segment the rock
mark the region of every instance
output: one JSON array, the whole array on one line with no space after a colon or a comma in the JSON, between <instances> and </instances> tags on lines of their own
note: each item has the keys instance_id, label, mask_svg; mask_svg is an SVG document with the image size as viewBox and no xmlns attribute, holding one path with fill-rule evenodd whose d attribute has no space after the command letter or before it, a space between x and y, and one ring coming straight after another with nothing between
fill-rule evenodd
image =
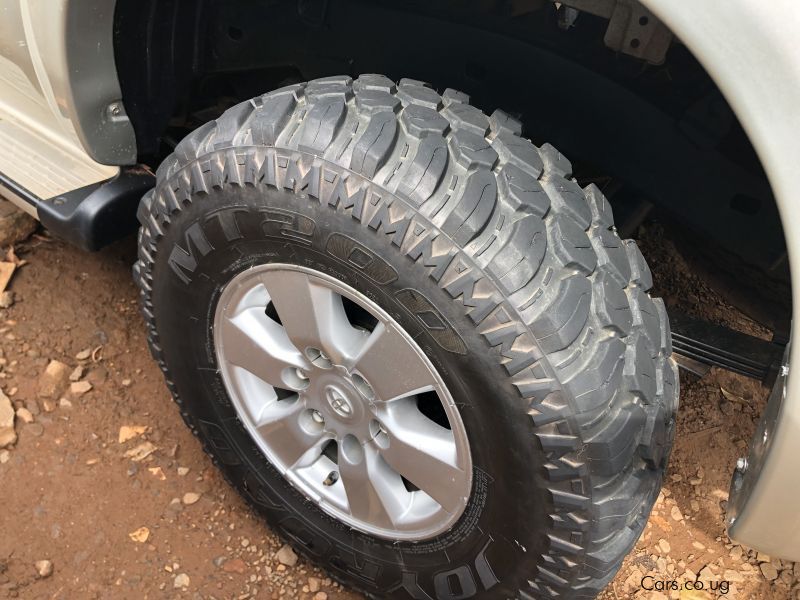
<instances>
[{"instance_id":1,"label":"rock","mask_svg":"<svg viewBox=\"0 0 800 600\"><path fill-rule=\"evenodd\" d=\"M0 200L0 247L12 246L28 238L38 228L38 221L28 214L18 209L10 202L6 200Z\"/></svg>"},{"instance_id":2,"label":"rock","mask_svg":"<svg viewBox=\"0 0 800 600\"><path fill-rule=\"evenodd\" d=\"M157 447L149 441L142 443L135 447L125 452L124 456L136 462L140 462L149 456L157 450Z\"/></svg>"},{"instance_id":3,"label":"rock","mask_svg":"<svg viewBox=\"0 0 800 600\"><path fill-rule=\"evenodd\" d=\"M121 382L121 383L123 387L128 387L133 384L131 379L123 379Z\"/></svg>"},{"instance_id":4,"label":"rock","mask_svg":"<svg viewBox=\"0 0 800 600\"><path fill-rule=\"evenodd\" d=\"M17 435L14 426L15 411L9 398L0 390L0 449L13 444L17 441Z\"/></svg>"},{"instance_id":5,"label":"rock","mask_svg":"<svg viewBox=\"0 0 800 600\"><path fill-rule=\"evenodd\" d=\"M69 367L62 362L53 359L47 366L44 372L39 379L39 385L38 396L45 398L56 398L67 385L69 377Z\"/></svg>"},{"instance_id":6,"label":"rock","mask_svg":"<svg viewBox=\"0 0 800 600\"><path fill-rule=\"evenodd\" d=\"M700 571L698 575L698 579L705 582L712 581L716 579L716 575L708 565Z\"/></svg>"},{"instance_id":7,"label":"rock","mask_svg":"<svg viewBox=\"0 0 800 600\"><path fill-rule=\"evenodd\" d=\"M34 418L30 411L27 408L21 407L16 410L16 417L24 422L24 423L29 424L33 422Z\"/></svg>"},{"instance_id":8,"label":"rock","mask_svg":"<svg viewBox=\"0 0 800 600\"><path fill-rule=\"evenodd\" d=\"M182 499L183 504L188 505L192 505L199 501L201 496L199 493L189 492L185 493Z\"/></svg>"},{"instance_id":9,"label":"rock","mask_svg":"<svg viewBox=\"0 0 800 600\"><path fill-rule=\"evenodd\" d=\"M131 426L124 425L120 427L118 438L118 443L122 444L143 434L147 431L147 426L141 426L137 425Z\"/></svg>"},{"instance_id":10,"label":"rock","mask_svg":"<svg viewBox=\"0 0 800 600\"><path fill-rule=\"evenodd\" d=\"M762 574L766 580L770 581L774 581L778 576L777 570L773 564L769 562L765 562L760 564L760 569Z\"/></svg>"},{"instance_id":11,"label":"rock","mask_svg":"<svg viewBox=\"0 0 800 600\"><path fill-rule=\"evenodd\" d=\"M78 381L70 384L70 391L72 395L76 396L80 396L88 392L93 388L92 384L87 381Z\"/></svg>"},{"instance_id":12,"label":"rock","mask_svg":"<svg viewBox=\"0 0 800 600\"><path fill-rule=\"evenodd\" d=\"M671 551L671 547L669 543L666 539L660 539L658 543L659 548L663 554L667 554Z\"/></svg>"},{"instance_id":13,"label":"rock","mask_svg":"<svg viewBox=\"0 0 800 600\"><path fill-rule=\"evenodd\" d=\"M705 550L706 547L701 543L696 541L695 540L692 544L693 548L697 549L698 550Z\"/></svg>"},{"instance_id":14,"label":"rock","mask_svg":"<svg viewBox=\"0 0 800 600\"><path fill-rule=\"evenodd\" d=\"M291 547L289 545L285 545L279 549L275 556L279 562L283 565L290 567L295 566L298 560L298 557Z\"/></svg>"},{"instance_id":15,"label":"rock","mask_svg":"<svg viewBox=\"0 0 800 600\"><path fill-rule=\"evenodd\" d=\"M244 574L247 569L247 564L240 558L236 558L224 562L222 568L224 572L233 573Z\"/></svg>"},{"instance_id":16,"label":"rock","mask_svg":"<svg viewBox=\"0 0 800 600\"><path fill-rule=\"evenodd\" d=\"M743 551L742 547L740 546L734 546L730 551L730 557L735 561L739 561L742 559Z\"/></svg>"},{"instance_id":17,"label":"rock","mask_svg":"<svg viewBox=\"0 0 800 600\"><path fill-rule=\"evenodd\" d=\"M183 477L187 475L190 469L187 467L178 467L177 470L178 475Z\"/></svg>"},{"instance_id":18,"label":"rock","mask_svg":"<svg viewBox=\"0 0 800 600\"><path fill-rule=\"evenodd\" d=\"M69 376L69 380L72 382L77 382L83 377L85 368L81 365L78 365L71 373Z\"/></svg>"},{"instance_id":19,"label":"rock","mask_svg":"<svg viewBox=\"0 0 800 600\"><path fill-rule=\"evenodd\" d=\"M35 566L37 573L40 578L46 578L53 574L53 563L49 560L39 560L41 561L36 561Z\"/></svg>"},{"instance_id":20,"label":"rock","mask_svg":"<svg viewBox=\"0 0 800 600\"><path fill-rule=\"evenodd\" d=\"M761 552L757 552L756 556L756 560L759 562L771 562L771 557L765 553Z\"/></svg>"},{"instance_id":21,"label":"rock","mask_svg":"<svg viewBox=\"0 0 800 600\"><path fill-rule=\"evenodd\" d=\"M130 539L138 543L145 543L148 539L150 534L150 530L146 527L141 527L130 533L128 535Z\"/></svg>"},{"instance_id":22,"label":"rock","mask_svg":"<svg viewBox=\"0 0 800 600\"><path fill-rule=\"evenodd\" d=\"M698 501L694 499L693 499L691 500L690 501L690 505L693 512L699 512L700 508L700 505Z\"/></svg>"},{"instance_id":23,"label":"rock","mask_svg":"<svg viewBox=\"0 0 800 600\"><path fill-rule=\"evenodd\" d=\"M86 349L82 350L76 354L75 358L78 360L86 360L90 358L92 353L91 347Z\"/></svg>"},{"instance_id":24,"label":"rock","mask_svg":"<svg viewBox=\"0 0 800 600\"><path fill-rule=\"evenodd\" d=\"M320 590L320 580L315 577L309 577L307 581L308 588L311 593L314 593Z\"/></svg>"},{"instance_id":25,"label":"rock","mask_svg":"<svg viewBox=\"0 0 800 600\"><path fill-rule=\"evenodd\" d=\"M14 292L8 290L4 290L0 295L0 308L6 309L11 307L14 303L15 299Z\"/></svg>"},{"instance_id":26,"label":"rock","mask_svg":"<svg viewBox=\"0 0 800 600\"><path fill-rule=\"evenodd\" d=\"M683 516L678 506L674 505L671 509L670 513L673 520L677 521L681 521L683 520Z\"/></svg>"},{"instance_id":27,"label":"rock","mask_svg":"<svg viewBox=\"0 0 800 600\"><path fill-rule=\"evenodd\" d=\"M327 600L328 597L327 593L320 591L315 594L313 598L315 599L313 600Z\"/></svg>"},{"instance_id":28,"label":"rock","mask_svg":"<svg viewBox=\"0 0 800 600\"><path fill-rule=\"evenodd\" d=\"M739 572L735 570L728 569L724 571L723 575L723 579L729 582L735 583L736 582L743 582L745 579L743 575Z\"/></svg>"},{"instance_id":29,"label":"rock","mask_svg":"<svg viewBox=\"0 0 800 600\"><path fill-rule=\"evenodd\" d=\"M7 450L0 450L0 464L4 464L8 462L10 459L10 452Z\"/></svg>"},{"instance_id":30,"label":"rock","mask_svg":"<svg viewBox=\"0 0 800 600\"><path fill-rule=\"evenodd\" d=\"M187 588L190 584L190 579L188 575L184 573L181 573L176 576L174 580L173 587L176 589L180 589Z\"/></svg>"},{"instance_id":31,"label":"rock","mask_svg":"<svg viewBox=\"0 0 800 600\"><path fill-rule=\"evenodd\" d=\"M59 401L59 406L64 409L71 409L72 407L72 402L65 398L60 398Z\"/></svg>"}]
</instances>

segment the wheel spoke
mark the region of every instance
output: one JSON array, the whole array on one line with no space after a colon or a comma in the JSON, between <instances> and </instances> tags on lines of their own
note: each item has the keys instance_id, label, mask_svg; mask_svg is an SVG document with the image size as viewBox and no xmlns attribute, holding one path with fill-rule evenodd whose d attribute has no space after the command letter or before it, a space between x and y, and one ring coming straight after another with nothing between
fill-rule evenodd
<instances>
[{"instance_id":1,"label":"wheel spoke","mask_svg":"<svg viewBox=\"0 0 800 600\"><path fill-rule=\"evenodd\" d=\"M264 307L251 307L243 310L234 316L223 320L221 326L221 340L226 359L233 364L243 368L275 387L287 388L283 375L285 368L307 368L307 363L299 351L293 346L282 327L273 321L264 314Z\"/></svg>"},{"instance_id":2,"label":"wheel spoke","mask_svg":"<svg viewBox=\"0 0 800 600\"><path fill-rule=\"evenodd\" d=\"M301 398L293 401L274 401L265 405L255 420L255 424L261 437L278 457L282 465L286 465L286 469L301 468L310 464L320 456L324 444L331 436L321 430L315 432L301 426L301 419L306 408Z\"/></svg>"},{"instance_id":3,"label":"wheel spoke","mask_svg":"<svg viewBox=\"0 0 800 600\"><path fill-rule=\"evenodd\" d=\"M362 348L352 367L367 379L379 400L388 401L434 389L435 380L430 370L404 337L394 326L379 322Z\"/></svg>"},{"instance_id":4,"label":"wheel spoke","mask_svg":"<svg viewBox=\"0 0 800 600\"><path fill-rule=\"evenodd\" d=\"M373 447L365 446L356 461L349 460L343 451L339 453L339 472L346 492L350 513L354 517L387 529L396 527L409 506L411 495L406 489L400 476L388 466Z\"/></svg>"},{"instance_id":5,"label":"wheel spoke","mask_svg":"<svg viewBox=\"0 0 800 600\"><path fill-rule=\"evenodd\" d=\"M388 447L381 450L382 456L392 468L430 496L448 512L456 510L463 502L463 495L468 474L457 466L457 449L452 432L434 422L420 412L414 399L409 399L389 405L381 422L389 440Z\"/></svg>"},{"instance_id":6,"label":"wheel spoke","mask_svg":"<svg viewBox=\"0 0 800 600\"><path fill-rule=\"evenodd\" d=\"M262 281L268 292L289 338L299 350L304 351L308 348L315 348L323 351L333 362L341 364L351 360L363 343L366 334L351 325L345 312L341 296L329 288L316 282L301 272L267 272L262 275Z\"/></svg>"}]
</instances>

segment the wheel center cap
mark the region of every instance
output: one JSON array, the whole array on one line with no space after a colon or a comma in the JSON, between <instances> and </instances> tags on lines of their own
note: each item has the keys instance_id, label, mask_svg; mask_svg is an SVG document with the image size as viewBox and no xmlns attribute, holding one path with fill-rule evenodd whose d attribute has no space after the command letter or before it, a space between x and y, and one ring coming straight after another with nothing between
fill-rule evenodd
<instances>
[{"instance_id":1,"label":"wheel center cap","mask_svg":"<svg viewBox=\"0 0 800 600\"><path fill-rule=\"evenodd\" d=\"M325 397L329 405L335 414L342 418L348 419L352 417L354 412L353 406L344 393L334 386L328 386L325 391Z\"/></svg>"}]
</instances>

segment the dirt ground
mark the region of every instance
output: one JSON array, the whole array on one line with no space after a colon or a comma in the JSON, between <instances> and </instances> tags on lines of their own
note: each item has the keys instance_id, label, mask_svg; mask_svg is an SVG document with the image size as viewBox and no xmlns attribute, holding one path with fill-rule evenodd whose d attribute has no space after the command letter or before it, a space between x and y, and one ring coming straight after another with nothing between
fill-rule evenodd
<instances>
[{"instance_id":1,"label":"dirt ground","mask_svg":"<svg viewBox=\"0 0 800 600\"><path fill-rule=\"evenodd\" d=\"M225 483L180 419L147 348L130 271L136 253L132 238L91 256L42 235L17 246L17 254L28 263L18 268L10 287L16 299L10 308L0 310L0 386L17 408L18 444L0 453L0 598L268 598L293 597L318 600L358 598L288 551ZM769 391L751 380L714 370L702 379L682 375L682 404L670 474L643 537L603 597L607 599L679 597L677 592L663 596L641 588L641 579L728 581L730 598L796 598L800 568L732 545L724 533L723 510L735 457L746 455L746 446ZM643 248L654 269L657 286L670 305L697 306L706 317L757 334L764 334L695 277L660 230L644 231ZM42 398L41 377L51 360L62 361L72 376L65 392ZM713 598L720 593L683 594L682 598Z\"/></svg>"}]
</instances>

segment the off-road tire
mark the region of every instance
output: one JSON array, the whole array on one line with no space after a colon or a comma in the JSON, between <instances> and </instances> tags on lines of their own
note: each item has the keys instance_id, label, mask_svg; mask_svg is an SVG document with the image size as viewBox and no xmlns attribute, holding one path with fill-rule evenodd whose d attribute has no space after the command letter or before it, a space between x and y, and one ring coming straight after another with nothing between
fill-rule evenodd
<instances>
[{"instance_id":1,"label":"off-road tire","mask_svg":"<svg viewBox=\"0 0 800 600\"><path fill-rule=\"evenodd\" d=\"M386 598L591 598L604 588L640 535L660 487L673 436L679 388L663 301L648 296L652 276L635 242L618 238L609 204L594 184L582 189L572 177L570 162L548 143L539 148L521 136L521 123L497 109L490 117L469 104L466 94L449 89L441 95L422 82L365 74L354 81L343 75L290 86L237 105L185 138L158 170L157 185L140 203L139 259L134 268L153 354L186 421L231 482L264 515L275 530L340 581L371 596ZM295 261L335 272L398 319L436 363L461 409L476 465L470 506L451 534L416 544L380 541L337 524L273 473L237 424L218 378L208 317L224 283L249 265L272 260ZM343 247L329 244L334 233L346 240Z\"/></svg>"}]
</instances>

